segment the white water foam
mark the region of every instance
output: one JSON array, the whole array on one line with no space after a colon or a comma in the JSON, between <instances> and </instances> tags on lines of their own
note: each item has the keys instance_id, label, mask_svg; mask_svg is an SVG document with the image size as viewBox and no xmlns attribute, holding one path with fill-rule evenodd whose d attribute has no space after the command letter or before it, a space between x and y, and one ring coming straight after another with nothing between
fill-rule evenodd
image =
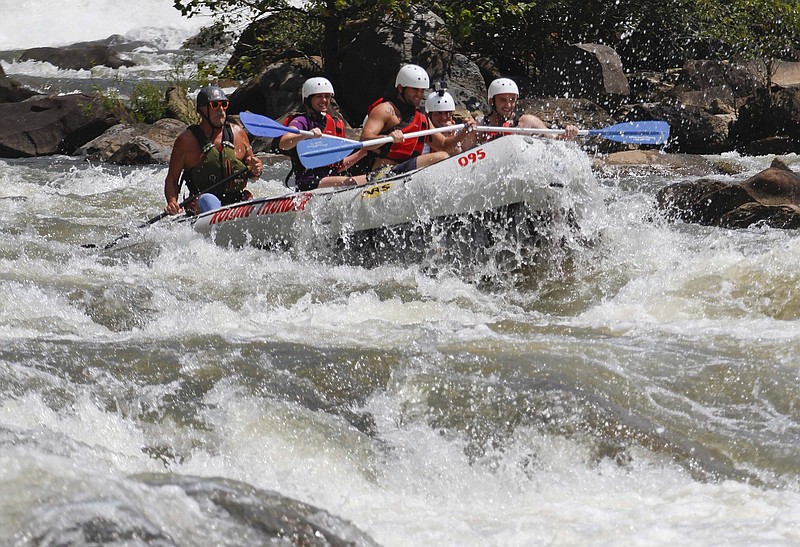
<instances>
[{"instance_id":1,"label":"white water foam","mask_svg":"<svg viewBox=\"0 0 800 547\"><path fill-rule=\"evenodd\" d=\"M50 46L61 46L82 41L102 40L114 34L123 35L132 40L141 40L151 42L165 49L175 49L186 39L211 22L207 17L184 18L173 6L172 0L139 0L132 2L125 0L104 0L100 2L85 0L61 0L57 2L46 0L0 0L0 11L4 14L0 20L0 50L11 50Z\"/></svg>"}]
</instances>

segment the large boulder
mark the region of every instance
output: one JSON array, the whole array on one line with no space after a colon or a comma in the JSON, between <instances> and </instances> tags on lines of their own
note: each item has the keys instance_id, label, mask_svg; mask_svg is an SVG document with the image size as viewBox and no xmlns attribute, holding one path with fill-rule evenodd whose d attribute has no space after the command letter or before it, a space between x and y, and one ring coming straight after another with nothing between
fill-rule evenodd
<instances>
[{"instance_id":1,"label":"large boulder","mask_svg":"<svg viewBox=\"0 0 800 547\"><path fill-rule=\"evenodd\" d=\"M0 157L15 158L59 154L71 154L79 147L100 135L110 127L119 123L118 113L107 110L98 96L82 94L52 96L15 103L0 104L0 119L5 120L0 127Z\"/></svg>"},{"instance_id":2,"label":"large boulder","mask_svg":"<svg viewBox=\"0 0 800 547\"><path fill-rule=\"evenodd\" d=\"M1 65L0 66L0 103L13 102L17 102L25 100L37 94L38 93L23 86L18 82L7 77Z\"/></svg>"},{"instance_id":3,"label":"large boulder","mask_svg":"<svg viewBox=\"0 0 800 547\"><path fill-rule=\"evenodd\" d=\"M716 154L730 149L730 144L728 140L731 117L727 114L712 114L700 106L684 105L677 102L665 102L657 104L644 104L636 105L625 113L625 121L648 120L660 120L667 121L670 126L670 137L668 146L671 150L694 154Z\"/></svg>"},{"instance_id":4,"label":"large boulder","mask_svg":"<svg viewBox=\"0 0 800 547\"><path fill-rule=\"evenodd\" d=\"M337 89L337 100L352 122L361 122L366 114L369 104L394 89L395 77L402 64L413 63L422 66L429 74L432 84L445 79L451 87L455 81L449 77L452 59L453 41L446 29L444 21L429 10L413 8L407 18L400 20L389 20L377 27L361 31L343 51L340 73L340 82Z\"/></svg>"},{"instance_id":5,"label":"large boulder","mask_svg":"<svg viewBox=\"0 0 800 547\"><path fill-rule=\"evenodd\" d=\"M50 47L41 47L24 50L21 54L20 60L25 61L29 60L45 62L64 69L81 70L89 70L95 66L102 65L115 69L122 67L130 67L136 65L132 61L121 58L116 50L106 45L96 44L90 44L84 45L80 44L60 48Z\"/></svg>"},{"instance_id":6,"label":"large boulder","mask_svg":"<svg viewBox=\"0 0 800 547\"><path fill-rule=\"evenodd\" d=\"M450 67L449 73L446 80L448 91L453 97L457 108L462 108L468 111L488 111L487 88L480 69L477 64L461 54L457 54L453 57Z\"/></svg>"},{"instance_id":7,"label":"large boulder","mask_svg":"<svg viewBox=\"0 0 800 547\"><path fill-rule=\"evenodd\" d=\"M575 44L558 50L543 62L539 77L539 94L546 96L559 96L584 98L604 106L620 104L631 92L619 57L613 49L605 45L593 44Z\"/></svg>"},{"instance_id":8,"label":"large boulder","mask_svg":"<svg viewBox=\"0 0 800 547\"><path fill-rule=\"evenodd\" d=\"M231 105L228 111L230 115L245 111L249 111L267 116L276 119L280 118L291 112L304 111L301 95L301 88L304 81L311 77L322 75L321 68L322 62L319 57L298 57L274 62L266 67L254 78L245 83L234 91L230 96ZM337 111L335 101L342 95L337 89L334 98L333 110Z\"/></svg>"},{"instance_id":9,"label":"large boulder","mask_svg":"<svg viewBox=\"0 0 800 547\"><path fill-rule=\"evenodd\" d=\"M793 87L800 87L800 62L776 61L774 74L772 76L772 82L774 86L786 88Z\"/></svg>"},{"instance_id":10,"label":"large boulder","mask_svg":"<svg viewBox=\"0 0 800 547\"><path fill-rule=\"evenodd\" d=\"M180 133L187 128L187 124L179 120L170 118L164 118L152 124L119 124L109 129L101 135L78 149L75 155L84 155L93 160L124 165L159 164L168 164L173 144Z\"/></svg>"},{"instance_id":11,"label":"large boulder","mask_svg":"<svg viewBox=\"0 0 800 547\"><path fill-rule=\"evenodd\" d=\"M778 228L800 228L800 177L777 158L769 168L740 183L733 184L706 178L674 184L664 188L656 194L658 208L670 218L706 225L733 228L744 228L759 223Z\"/></svg>"},{"instance_id":12,"label":"large boulder","mask_svg":"<svg viewBox=\"0 0 800 547\"><path fill-rule=\"evenodd\" d=\"M779 89L769 94L764 91L756 94L740 109L738 118L731 128L732 137L741 151L752 154L777 153L800 153L800 86L791 88Z\"/></svg>"}]
</instances>

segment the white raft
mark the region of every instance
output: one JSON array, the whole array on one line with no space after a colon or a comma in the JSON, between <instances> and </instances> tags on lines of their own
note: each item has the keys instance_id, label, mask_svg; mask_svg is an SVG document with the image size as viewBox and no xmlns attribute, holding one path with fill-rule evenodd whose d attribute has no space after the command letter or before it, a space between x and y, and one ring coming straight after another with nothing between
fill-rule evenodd
<instances>
[{"instance_id":1,"label":"white raft","mask_svg":"<svg viewBox=\"0 0 800 547\"><path fill-rule=\"evenodd\" d=\"M289 248L318 247L320 241L351 241L362 233L383 233L428 225L444 220L504 210L518 204L534 214L557 216L569 211L573 216L590 195L594 179L588 159L576 144L521 135L507 135L428 167L378 181L364 186L320 189L308 192L299 192L234 204L187 219L196 231L211 237L218 244L236 246L250 245L263 248Z\"/></svg>"}]
</instances>

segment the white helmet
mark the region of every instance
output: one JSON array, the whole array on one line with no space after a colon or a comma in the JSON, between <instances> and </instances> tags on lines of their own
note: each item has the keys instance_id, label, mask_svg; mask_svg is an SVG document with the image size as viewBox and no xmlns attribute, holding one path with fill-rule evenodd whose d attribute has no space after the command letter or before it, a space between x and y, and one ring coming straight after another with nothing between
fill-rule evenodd
<instances>
[{"instance_id":1,"label":"white helmet","mask_svg":"<svg viewBox=\"0 0 800 547\"><path fill-rule=\"evenodd\" d=\"M490 103L495 96L499 94L510 93L515 94L519 97L519 90L517 84L512 80L508 78L498 78L491 82L488 88L488 99Z\"/></svg>"},{"instance_id":2,"label":"white helmet","mask_svg":"<svg viewBox=\"0 0 800 547\"><path fill-rule=\"evenodd\" d=\"M305 81L302 87L302 99L304 100L311 95L323 93L330 93L333 97L334 93L333 86L329 80L323 77L312 77Z\"/></svg>"},{"instance_id":3,"label":"white helmet","mask_svg":"<svg viewBox=\"0 0 800 547\"><path fill-rule=\"evenodd\" d=\"M425 104L426 112L430 113L433 112L450 112L455 111L455 105L453 97L445 91L438 92L438 91L430 94L427 98Z\"/></svg>"},{"instance_id":4,"label":"white helmet","mask_svg":"<svg viewBox=\"0 0 800 547\"><path fill-rule=\"evenodd\" d=\"M408 64L401 67L396 78L395 87L400 86L421 89L428 89L430 85L429 77L426 71L417 65L412 64Z\"/></svg>"}]
</instances>

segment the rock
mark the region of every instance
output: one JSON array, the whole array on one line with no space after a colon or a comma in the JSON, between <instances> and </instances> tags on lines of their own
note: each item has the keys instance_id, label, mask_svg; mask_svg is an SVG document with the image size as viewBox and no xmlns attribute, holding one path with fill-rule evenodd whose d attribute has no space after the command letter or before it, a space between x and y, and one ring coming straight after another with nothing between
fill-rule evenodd
<instances>
[{"instance_id":1,"label":"rock","mask_svg":"<svg viewBox=\"0 0 800 547\"><path fill-rule=\"evenodd\" d=\"M658 208L669 217L705 225L733 228L743 228L759 223L777 228L800 228L800 177L777 159L771 167L738 184L731 184L706 178L671 185L659 191L656 197Z\"/></svg>"},{"instance_id":2,"label":"rock","mask_svg":"<svg viewBox=\"0 0 800 547\"><path fill-rule=\"evenodd\" d=\"M448 80L448 85L455 87L453 79L448 77L452 60L449 52L453 50L453 42L445 27L444 21L429 10L414 7L405 19L397 21L389 20L377 28L362 30L349 45L343 48L337 99L353 125L360 124L367 112L367 107L374 101L393 89L396 75L401 65L405 63L415 63L427 70L432 83L443 79Z\"/></svg>"},{"instance_id":3,"label":"rock","mask_svg":"<svg viewBox=\"0 0 800 547\"><path fill-rule=\"evenodd\" d=\"M752 64L743 64L720 61L697 59L691 59L684 63L676 83L683 89L691 91L704 90L717 87L725 87L737 98L745 97L753 93L756 88L762 85L763 77L758 67Z\"/></svg>"},{"instance_id":4,"label":"rock","mask_svg":"<svg viewBox=\"0 0 800 547\"><path fill-rule=\"evenodd\" d=\"M753 225L760 224L780 229L795 229L800 228L800 207L793 205L786 205L770 206L754 202L748 202L722 216L719 223L720 227L733 228L745 228Z\"/></svg>"},{"instance_id":5,"label":"rock","mask_svg":"<svg viewBox=\"0 0 800 547\"><path fill-rule=\"evenodd\" d=\"M784 88L795 87L800 87L800 62L794 62L782 61L778 60L775 65L775 73L773 74L772 81L773 85Z\"/></svg>"},{"instance_id":6,"label":"rock","mask_svg":"<svg viewBox=\"0 0 800 547\"><path fill-rule=\"evenodd\" d=\"M184 122L170 118L166 118L151 124L120 124L113 127L95 139L80 148L76 153L80 155L85 155L93 160L125 165L160 164L168 164L173 144L178 136L188 126Z\"/></svg>"},{"instance_id":7,"label":"rock","mask_svg":"<svg viewBox=\"0 0 800 547\"><path fill-rule=\"evenodd\" d=\"M613 49L607 46L598 44L575 44L557 51L549 58L544 60L539 77L539 93L546 96L585 98L603 106L618 105L630 94L630 88L619 57Z\"/></svg>"},{"instance_id":8,"label":"rock","mask_svg":"<svg viewBox=\"0 0 800 547\"><path fill-rule=\"evenodd\" d=\"M453 57L446 80L448 91L453 97L457 107L469 111L488 111L487 88L480 70L476 64L463 55L457 53Z\"/></svg>"},{"instance_id":9,"label":"rock","mask_svg":"<svg viewBox=\"0 0 800 547\"><path fill-rule=\"evenodd\" d=\"M198 516L222 527L223 522L229 528L232 522L249 531L248 537L257 545L297 545L313 547L333 546L378 547L372 538L350 522L319 508L271 491L259 489L242 482L221 478L207 478L187 476L147 474L136 477L143 483L155 488L167 487L180 489L190 498L195 500Z\"/></svg>"},{"instance_id":10,"label":"rock","mask_svg":"<svg viewBox=\"0 0 800 547\"><path fill-rule=\"evenodd\" d=\"M741 185L755 201L765 205L780 205L785 204L800 205L800 175L796 174L784 163L779 159L775 159L769 168L744 181Z\"/></svg>"},{"instance_id":11,"label":"rock","mask_svg":"<svg viewBox=\"0 0 800 547\"><path fill-rule=\"evenodd\" d=\"M59 154L71 154L82 145L95 138L120 121L116 113L106 110L98 96L82 94L52 96L15 103L0 104L0 119L5 120L0 129L0 157L15 158Z\"/></svg>"},{"instance_id":12,"label":"rock","mask_svg":"<svg viewBox=\"0 0 800 547\"><path fill-rule=\"evenodd\" d=\"M301 95L301 88L306 79L315 76L322 76L321 68L322 60L318 57L301 57L278 61L268 66L255 78L247 82L235 90L230 96L231 105L228 111L232 115L247 110L276 119L282 118L288 113L304 110ZM337 100L342 94L337 91L331 104L333 114L339 114Z\"/></svg>"},{"instance_id":13,"label":"rock","mask_svg":"<svg viewBox=\"0 0 800 547\"><path fill-rule=\"evenodd\" d=\"M698 180L678 183L668 186L657 193L656 198L658 208L666 214L668 218L681 220L688 223L697 223L703 225L719 226L721 216L753 200L743 188L712 179L703 178Z\"/></svg>"},{"instance_id":14,"label":"rock","mask_svg":"<svg viewBox=\"0 0 800 547\"><path fill-rule=\"evenodd\" d=\"M638 172L646 170L665 170L684 175L700 175L716 171L723 171L715 163L701 156L685 154L669 154L656 150L637 149L617 152L595 158L592 166L597 170L605 172L627 173Z\"/></svg>"},{"instance_id":15,"label":"rock","mask_svg":"<svg viewBox=\"0 0 800 547\"><path fill-rule=\"evenodd\" d=\"M233 44L233 35L226 30L224 24L220 22L216 22L212 24L204 27L195 35L186 40L182 45L183 49L206 51L213 50L225 50Z\"/></svg>"},{"instance_id":16,"label":"rock","mask_svg":"<svg viewBox=\"0 0 800 547\"><path fill-rule=\"evenodd\" d=\"M769 152L776 153L800 152L800 88L787 88L777 90L769 94L764 91L756 94L740 109L738 118L731 128L731 137L738 149L751 153L766 152L765 143L781 144Z\"/></svg>"},{"instance_id":17,"label":"rock","mask_svg":"<svg viewBox=\"0 0 800 547\"><path fill-rule=\"evenodd\" d=\"M89 44L91 45L75 45L62 48L42 47L24 50L19 59L23 61L31 60L51 63L55 66L65 69L78 70L89 70L95 66L102 65L115 69L125 66L130 67L136 65L131 61L122 59L114 49L104 45Z\"/></svg>"},{"instance_id":18,"label":"rock","mask_svg":"<svg viewBox=\"0 0 800 547\"><path fill-rule=\"evenodd\" d=\"M625 117L625 121L645 120L660 120L667 121L670 126L670 137L668 145L668 149L694 154L717 154L730 149L729 135L730 119L729 115L717 115L711 114L699 106L685 105L678 103L663 102L658 104L645 104L637 105L628 111Z\"/></svg>"},{"instance_id":19,"label":"rock","mask_svg":"<svg viewBox=\"0 0 800 547\"><path fill-rule=\"evenodd\" d=\"M166 117L178 119L188 125L190 124L199 123L200 119L195 107L194 103L188 96L183 88L172 86L166 90L166 98L167 104L166 113Z\"/></svg>"},{"instance_id":20,"label":"rock","mask_svg":"<svg viewBox=\"0 0 800 547\"><path fill-rule=\"evenodd\" d=\"M20 102L38 94L37 92L24 87L18 82L7 77L1 65L0 66L0 103L13 102Z\"/></svg>"},{"instance_id":21,"label":"rock","mask_svg":"<svg viewBox=\"0 0 800 547\"><path fill-rule=\"evenodd\" d=\"M582 128L598 128L610 125L615 122L602 107L586 99L572 98L543 98L536 97L518 100L518 111L525 114L532 114L543 120L546 124L562 127L568 124L574 124Z\"/></svg>"}]
</instances>

